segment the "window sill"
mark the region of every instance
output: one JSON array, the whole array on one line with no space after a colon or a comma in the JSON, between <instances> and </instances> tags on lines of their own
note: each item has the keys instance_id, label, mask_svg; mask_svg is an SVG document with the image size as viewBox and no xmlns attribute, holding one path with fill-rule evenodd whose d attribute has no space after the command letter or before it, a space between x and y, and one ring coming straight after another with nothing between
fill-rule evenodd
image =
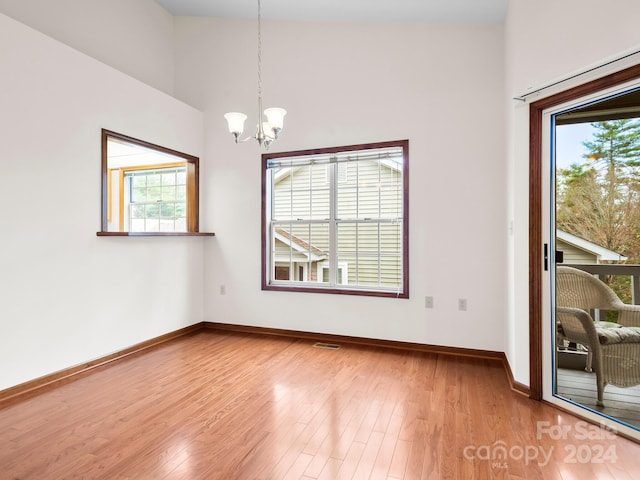
<instances>
[{"instance_id":1,"label":"window sill","mask_svg":"<svg viewBox=\"0 0 640 480\"><path fill-rule=\"evenodd\" d=\"M270 284L261 286L263 291L274 291L297 292L312 293L335 294L361 296L372 296L386 298L409 299L409 294L396 291L359 288L337 288L329 286L324 286L320 287L305 285L297 286L286 284Z\"/></svg>"},{"instance_id":2,"label":"window sill","mask_svg":"<svg viewBox=\"0 0 640 480\"><path fill-rule=\"evenodd\" d=\"M138 237L143 236L145 237L152 236L215 236L215 233L211 232L110 232L100 231L95 234L100 237Z\"/></svg>"}]
</instances>

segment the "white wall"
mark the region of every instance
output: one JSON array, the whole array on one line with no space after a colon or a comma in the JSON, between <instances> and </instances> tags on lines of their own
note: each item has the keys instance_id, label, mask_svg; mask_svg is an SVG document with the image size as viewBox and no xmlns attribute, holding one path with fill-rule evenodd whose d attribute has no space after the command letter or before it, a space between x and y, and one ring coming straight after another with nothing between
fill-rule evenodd
<instances>
[{"instance_id":1,"label":"white wall","mask_svg":"<svg viewBox=\"0 0 640 480\"><path fill-rule=\"evenodd\" d=\"M152 0L0 0L0 13L3 13L107 64L167 93L172 94L174 77L173 38L173 16Z\"/></svg>"},{"instance_id":2,"label":"white wall","mask_svg":"<svg viewBox=\"0 0 640 480\"><path fill-rule=\"evenodd\" d=\"M201 114L113 70L0 15L0 142L2 222L0 241L0 363L14 367L2 370L0 389L100 356L203 319L215 321L506 351L517 381L528 384L528 106L510 97L640 44L638 0L511 0L503 37L502 27L337 24L270 22L264 24L264 88L266 105L281 105L289 109L283 136L273 149L284 150L406 138L411 139L410 301L260 291L260 152L254 144L233 145L221 115L228 110L246 111L255 123L255 22L196 18L174 18L151 0L27 0L0 0L0 10L134 77L206 111L204 132ZM217 232L216 239L111 239L94 237L99 224L99 128L105 127L202 157L202 227ZM467 297L470 309L465 313L455 310L457 297ZM435 309L424 310L424 295L435 297ZM56 220L63 210L69 220L62 229ZM219 285L226 285L227 295L219 295Z\"/></svg>"},{"instance_id":3,"label":"white wall","mask_svg":"<svg viewBox=\"0 0 640 480\"><path fill-rule=\"evenodd\" d=\"M504 147L503 91L503 30L501 26L379 25L263 22L263 85L265 106L278 105L288 109L283 135L271 150L282 151L409 138L410 147L410 301L336 295L264 292L260 288L260 152L254 142L236 146L227 132L223 113L233 110L249 113L248 126L257 122L256 87L255 22L185 17L176 19L176 96L206 111L206 149L212 167L203 180L204 204L208 213L208 228L216 231L216 241L205 244L205 319L210 321L501 351L504 347L506 246ZM468 298L468 312L457 311L457 298ZM435 309L427 310L424 306L425 294L435 297ZM226 295L219 294L221 284L226 287Z\"/></svg>"},{"instance_id":4,"label":"white wall","mask_svg":"<svg viewBox=\"0 0 640 480\"><path fill-rule=\"evenodd\" d=\"M96 233L100 227L100 152L101 128L105 128L201 157L202 173L208 170L203 154L203 117L202 113L67 46L0 14L0 141L2 228L0 239L0 366L0 390L78 364L203 320L203 245L212 238L97 238Z\"/></svg>"},{"instance_id":5,"label":"white wall","mask_svg":"<svg viewBox=\"0 0 640 480\"><path fill-rule=\"evenodd\" d=\"M509 237L509 292L509 315L506 327L506 353L517 381L529 385L528 268L528 178L528 120L529 104L509 99L526 91L582 70L640 45L640 30L636 27L640 14L640 4L635 0L615 0L604 2L597 0L540 0L532 1L510 0L505 30L506 93L507 127L506 131L508 186L508 216L514 225L513 235ZM586 77L546 91L528 100L534 100L592 78Z\"/></svg>"}]
</instances>

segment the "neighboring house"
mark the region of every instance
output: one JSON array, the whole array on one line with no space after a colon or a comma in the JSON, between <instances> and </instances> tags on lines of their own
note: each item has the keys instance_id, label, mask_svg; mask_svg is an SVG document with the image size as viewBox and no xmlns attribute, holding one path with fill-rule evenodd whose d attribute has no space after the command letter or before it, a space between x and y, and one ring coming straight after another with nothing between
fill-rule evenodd
<instances>
[{"instance_id":1,"label":"neighboring house","mask_svg":"<svg viewBox=\"0 0 640 480\"><path fill-rule=\"evenodd\" d=\"M276 228L274 233L276 257L275 274L276 280L314 281L318 279L318 263L326 261L327 255L325 251L312 245L282 228Z\"/></svg>"},{"instance_id":2,"label":"neighboring house","mask_svg":"<svg viewBox=\"0 0 640 480\"><path fill-rule=\"evenodd\" d=\"M621 262L627 260L627 257L601 246L561 230L556 230L556 251L563 251L563 264L599 264L603 262Z\"/></svg>"},{"instance_id":3,"label":"neighboring house","mask_svg":"<svg viewBox=\"0 0 640 480\"><path fill-rule=\"evenodd\" d=\"M395 287L400 284L402 276L401 246L402 240L401 213L403 208L401 164L395 160L375 160L340 163L337 172L337 215L340 219L337 238L337 284ZM310 166L281 168L275 175L273 182L275 204L273 213L275 222L272 234L272 243L275 254L274 278L278 280L329 283L329 223L322 220L329 217L330 200L328 168L333 168L332 163ZM375 218L394 219L394 223L378 223Z\"/></svg>"}]
</instances>

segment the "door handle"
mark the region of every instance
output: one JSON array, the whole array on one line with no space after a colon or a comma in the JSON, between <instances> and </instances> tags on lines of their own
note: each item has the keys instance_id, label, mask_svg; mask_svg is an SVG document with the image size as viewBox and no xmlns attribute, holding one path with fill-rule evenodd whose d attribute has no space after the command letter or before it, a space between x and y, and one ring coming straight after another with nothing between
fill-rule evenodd
<instances>
[{"instance_id":1,"label":"door handle","mask_svg":"<svg viewBox=\"0 0 640 480\"><path fill-rule=\"evenodd\" d=\"M544 244L543 255L544 267L544 271L548 271L548 244L546 243Z\"/></svg>"}]
</instances>

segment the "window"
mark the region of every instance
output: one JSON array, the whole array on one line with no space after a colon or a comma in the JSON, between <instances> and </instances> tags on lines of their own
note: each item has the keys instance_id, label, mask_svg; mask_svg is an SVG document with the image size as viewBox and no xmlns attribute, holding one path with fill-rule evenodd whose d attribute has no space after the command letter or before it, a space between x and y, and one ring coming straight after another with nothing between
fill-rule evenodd
<instances>
[{"instance_id":1,"label":"window","mask_svg":"<svg viewBox=\"0 0 640 480\"><path fill-rule=\"evenodd\" d=\"M103 130L102 135L103 192L102 197L102 231L98 234L107 234L113 232L140 234L198 234L198 158L117 133Z\"/></svg>"},{"instance_id":2,"label":"window","mask_svg":"<svg viewBox=\"0 0 640 480\"><path fill-rule=\"evenodd\" d=\"M124 187L121 192L120 202L127 214L122 216L121 221L125 231L144 232L166 231L171 232L186 232L186 166L182 164L143 167L123 168L121 172Z\"/></svg>"},{"instance_id":3,"label":"window","mask_svg":"<svg viewBox=\"0 0 640 480\"><path fill-rule=\"evenodd\" d=\"M310 292L341 293L408 298L408 140L283 153L268 153L262 155L263 185L262 205L263 215L262 287L266 290L290 290Z\"/></svg>"}]
</instances>

